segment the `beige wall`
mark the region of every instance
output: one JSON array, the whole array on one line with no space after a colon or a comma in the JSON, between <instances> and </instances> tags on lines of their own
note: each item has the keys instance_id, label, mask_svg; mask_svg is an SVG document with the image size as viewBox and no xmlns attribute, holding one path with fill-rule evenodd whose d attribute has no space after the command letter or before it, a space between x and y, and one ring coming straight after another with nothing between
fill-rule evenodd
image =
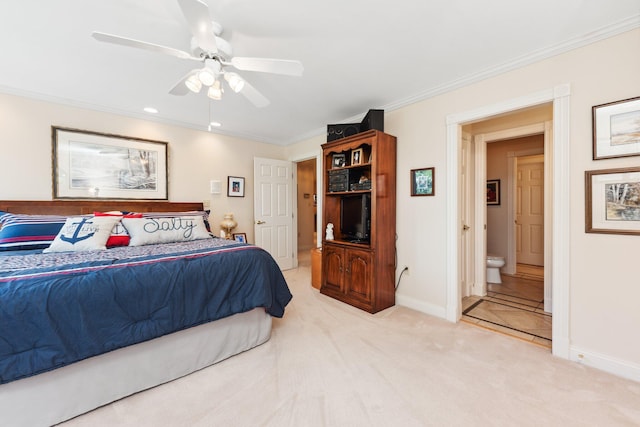
<instances>
[{"instance_id":1,"label":"beige wall","mask_svg":"<svg viewBox=\"0 0 640 427\"><path fill-rule=\"evenodd\" d=\"M170 201L201 201L209 203L212 211L211 223L214 230L219 230L219 224L225 212L232 212L239 225L233 232L246 232L249 241L253 243L253 156L284 159L284 147L248 141L224 136L105 113L66 106L9 95L0 94L0 184L0 199L51 200L52 194L51 125L164 141L168 142L169 197ZM227 176L245 177L245 198L226 197ZM222 184L222 195L211 195L209 182L213 179L220 180Z\"/></svg>"},{"instance_id":2,"label":"beige wall","mask_svg":"<svg viewBox=\"0 0 640 427\"><path fill-rule=\"evenodd\" d=\"M640 379L640 341L633 339L640 324L640 310L636 308L640 295L638 283L637 264L640 237L584 233L584 170L639 165L640 157L593 161L591 150L591 106L640 95L640 30L634 30L468 86L385 114L385 131L398 137L397 240L398 265L409 265L411 274L403 276L397 291L397 302L445 318L447 292L446 283L446 258L447 192L457 190L449 188L446 178L447 156L447 115L458 114L547 90L566 83L571 85L570 122L570 202L571 227L570 232L569 335L571 350L599 357L599 367L606 368L608 363ZM409 197L409 171L414 168L435 167L436 197ZM319 143L318 137L291 148L295 152L311 151Z\"/></svg>"}]
</instances>

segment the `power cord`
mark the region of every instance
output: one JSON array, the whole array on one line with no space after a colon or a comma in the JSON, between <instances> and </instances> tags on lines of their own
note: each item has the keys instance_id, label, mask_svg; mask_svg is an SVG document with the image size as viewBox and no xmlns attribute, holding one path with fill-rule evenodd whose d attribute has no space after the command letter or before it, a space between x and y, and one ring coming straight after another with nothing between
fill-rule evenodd
<instances>
[{"instance_id":1,"label":"power cord","mask_svg":"<svg viewBox=\"0 0 640 427\"><path fill-rule=\"evenodd\" d=\"M404 268L400 274L396 285L395 288L396 290L398 287L403 274L409 269L408 267L404 267Z\"/></svg>"}]
</instances>

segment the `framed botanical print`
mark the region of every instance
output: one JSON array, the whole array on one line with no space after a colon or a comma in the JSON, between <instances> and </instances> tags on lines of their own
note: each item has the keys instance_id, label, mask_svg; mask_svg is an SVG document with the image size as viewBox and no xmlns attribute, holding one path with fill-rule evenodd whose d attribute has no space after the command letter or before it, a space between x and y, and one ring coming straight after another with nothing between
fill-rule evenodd
<instances>
[{"instance_id":1,"label":"framed botanical print","mask_svg":"<svg viewBox=\"0 0 640 427\"><path fill-rule=\"evenodd\" d=\"M411 170L411 196L435 196L435 167L428 167L430 168L415 169Z\"/></svg>"}]
</instances>

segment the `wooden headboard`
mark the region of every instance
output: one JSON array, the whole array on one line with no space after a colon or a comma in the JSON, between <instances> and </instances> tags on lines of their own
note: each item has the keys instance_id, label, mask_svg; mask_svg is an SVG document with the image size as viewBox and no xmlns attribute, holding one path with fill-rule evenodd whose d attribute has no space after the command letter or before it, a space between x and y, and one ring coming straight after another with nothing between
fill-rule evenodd
<instances>
[{"instance_id":1,"label":"wooden headboard","mask_svg":"<svg viewBox=\"0 0 640 427\"><path fill-rule=\"evenodd\" d=\"M15 213L30 214L49 214L66 215L91 214L96 211L110 211L115 210L137 212L177 212L199 210L203 210L203 203L199 202L176 202L160 201L102 200L60 200L44 201L0 200L0 211Z\"/></svg>"}]
</instances>

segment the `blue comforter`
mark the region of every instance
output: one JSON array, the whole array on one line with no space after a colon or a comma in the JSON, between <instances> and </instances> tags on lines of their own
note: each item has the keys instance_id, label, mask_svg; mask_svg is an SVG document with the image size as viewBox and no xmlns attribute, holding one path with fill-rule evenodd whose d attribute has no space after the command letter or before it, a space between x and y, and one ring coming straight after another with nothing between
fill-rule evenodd
<instances>
[{"instance_id":1,"label":"blue comforter","mask_svg":"<svg viewBox=\"0 0 640 427\"><path fill-rule=\"evenodd\" d=\"M257 247L213 238L199 241L135 247L125 247L93 252L14 255L0 257L0 384L54 369L99 354L262 306L272 316L283 317L285 307L292 297L280 270L271 255Z\"/></svg>"}]
</instances>

